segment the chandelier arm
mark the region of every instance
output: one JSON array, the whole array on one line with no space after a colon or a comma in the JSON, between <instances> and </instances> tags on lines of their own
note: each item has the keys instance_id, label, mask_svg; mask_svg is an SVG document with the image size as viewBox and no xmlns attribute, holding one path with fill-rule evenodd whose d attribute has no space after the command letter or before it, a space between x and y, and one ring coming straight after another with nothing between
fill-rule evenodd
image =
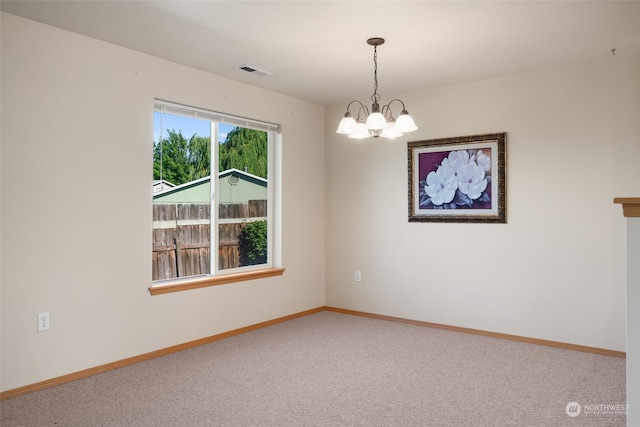
<instances>
[{"instance_id":1,"label":"chandelier arm","mask_svg":"<svg viewBox=\"0 0 640 427\"><path fill-rule=\"evenodd\" d=\"M360 105L359 109L364 107L365 108L366 108L365 105L360 102L360 101L355 100L350 102L349 103L347 107L347 112L348 114L352 104L356 103Z\"/></svg>"},{"instance_id":2,"label":"chandelier arm","mask_svg":"<svg viewBox=\"0 0 640 427\"><path fill-rule=\"evenodd\" d=\"M386 108L387 106L390 110L390 105L394 102L398 102L402 104L402 110L406 110L405 105L403 101L399 99L394 99L390 101L386 104Z\"/></svg>"},{"instance_id":3,"label":"chandelier arm","mask_svg":"<svg viewBox=\"0 0 640 427\"><path fill-rule=\"evenodd\" d=\"M370 113L370 112L367 106L357 101L360 106L358 110L357 116L356 119L357 122L365 122ZM362 112L363 116L362 118L361 114Z\"/></svg>"},{"instance_id":4,"label":"chandelier arm","mask_svg":"<svg viewBox=\"0 0 640 427\"><path fill-rule=\"evenodd\" d=\"M393 116L393 114L389 104L387 104L382 107L381 112L387 121L394 121L395 119Z\"/></svg>"}]
</instances>

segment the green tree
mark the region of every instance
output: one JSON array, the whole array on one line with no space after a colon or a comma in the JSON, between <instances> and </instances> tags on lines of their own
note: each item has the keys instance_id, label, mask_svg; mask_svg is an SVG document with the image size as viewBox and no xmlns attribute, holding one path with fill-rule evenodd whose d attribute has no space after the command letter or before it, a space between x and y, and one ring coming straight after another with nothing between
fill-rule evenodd
<instances>
[{"instance_id":1,"label":"green tree","mask_svg":"<svg viewBox=\"0 0 640 427\"><path fill-rule=\"evenodd\" d=\"M238 127L235 127L227 136L224 143L220 144L219 151L219 170L221 171L233 168L250 173L263 178L267 178L267 162L268 158L267 143L267 132Z\"/></svg>"},{"instance_id":2,"label":"green tree","mask_svg":"<svg viewBox=\"0 0 640 427\"><path fill-rule=\"evenodd\" d=\"M210 137L202 137L195 135L193 135L189 142L189 181L205 177L211 175L211 142Z\"/></svg>"},{"instance_id":3,"label":"green tree","mask_svg":"<svg viewBox=\"0 0 640 427\"><path fill-rule=\"evenodd\" d=\"M153 162L153 178L158 180L163 179L177 185L181 184L205 177L210 175L210 137L200 137L195 134L187 140L180 131L170 130L168 137L162 139L154 145Z\"/></svg>"},{"instance_id":4,"label":"green tree","mask_svg":"<svg viewBox=\"0 0 640 427\"><path fill-rule=\"evenodd\" d=\"M238 245L240 260L240 266L263 264L267 262L267 221L255 221L246 224L238 236Z\"/></svg>"}]
</instances>

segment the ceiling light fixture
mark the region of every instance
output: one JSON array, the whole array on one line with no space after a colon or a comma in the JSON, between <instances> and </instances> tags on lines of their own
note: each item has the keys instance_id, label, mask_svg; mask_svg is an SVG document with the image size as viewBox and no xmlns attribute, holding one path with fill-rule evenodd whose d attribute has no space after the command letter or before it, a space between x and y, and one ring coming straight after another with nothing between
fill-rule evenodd
<instances>
[{"instance_id":1,"label":"ceiling light fixture","mask_svg":"<svg viewBox=\"0 0 640 427\"><path fill-rule=\"evenodd\" d=\"M367 40L368 44L374 47L374 92L371 96L372 104L371 110L359 101L352 101L348 104L347 111L340 123L336 133L343 134L347 134L349 138L356 139L360 139L367 138L371 136L375 138L380 137L393 138L401 136L405 133L415 131L417 127L405 107L403 101L395 98L381 108L379 104L380 96L377 92L378 87L377 72L377 47L381 45L386 41L383 38L375 37ZM394 102L398 102L402 105L402 109L397 119L394 119L390 105ZM353 117L349 110L354 103L359 105L356 118Z\"/></svg>"}]
</instances>

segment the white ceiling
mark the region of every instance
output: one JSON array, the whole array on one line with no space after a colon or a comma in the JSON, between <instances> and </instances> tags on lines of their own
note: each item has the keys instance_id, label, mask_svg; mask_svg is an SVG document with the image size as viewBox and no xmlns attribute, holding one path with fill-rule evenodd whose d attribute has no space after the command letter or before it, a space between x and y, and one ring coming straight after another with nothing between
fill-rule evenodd
<instances>
[{"instance_id":1,"label":"white ceiling","mask_svg":"<svg viewBox=\"0 0 640 427\"><path fill-rule=\"evenodd\" d=\"M366 102L373 91L373 48L365 43L369 37L384 37L387 43L378 48L378 82L382 102L419 90L513 75L586 62L609 57L640 56L640 1L632 1L345 1L63 1L1 0L1 10L254 85L329 106L355 99ZM237 69L245 64L271 72L270 76L261 77Z\"/></svg>"}]
</instances>

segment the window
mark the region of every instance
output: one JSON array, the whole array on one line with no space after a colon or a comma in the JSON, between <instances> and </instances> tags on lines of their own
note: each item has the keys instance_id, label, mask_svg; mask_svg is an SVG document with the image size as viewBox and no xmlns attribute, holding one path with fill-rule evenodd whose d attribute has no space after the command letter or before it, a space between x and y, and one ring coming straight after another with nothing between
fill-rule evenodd
<instances>
[{"instance_id":1,"label":"window","mask_svg":"<svg viewBox=\"0 0 640 427\"><path fill-rule=\"evenodd\" d=\"M274 201L279 199L276 175L277 167L274 147L279 137L277 125L237 117L157 100L154 105L153 192L152 294L167 292L281 274L283 270L278 268L279 250L276 237L279 212Z\"/></svg>"}]
</instances>

